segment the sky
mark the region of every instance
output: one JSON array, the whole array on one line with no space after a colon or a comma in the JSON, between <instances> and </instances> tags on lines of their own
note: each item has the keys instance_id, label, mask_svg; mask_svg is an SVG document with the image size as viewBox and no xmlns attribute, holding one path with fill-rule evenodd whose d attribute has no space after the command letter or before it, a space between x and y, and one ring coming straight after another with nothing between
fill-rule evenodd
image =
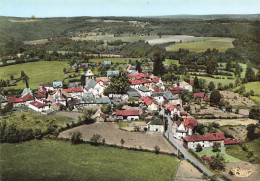
<instances>
[{"instance_id":1,"label":"sky","mask_svg":"<svg viewBox=\"0 0 260 181\"><path fill-rule=\"evenodd\" d=\"M185 15L183 14L196 15L221 14L260 14L260 0L0 0L0 16L30 17L34 15L37 17L61 17L84 16L150 16L173 15Z\"/></svg>"}]
</instances>

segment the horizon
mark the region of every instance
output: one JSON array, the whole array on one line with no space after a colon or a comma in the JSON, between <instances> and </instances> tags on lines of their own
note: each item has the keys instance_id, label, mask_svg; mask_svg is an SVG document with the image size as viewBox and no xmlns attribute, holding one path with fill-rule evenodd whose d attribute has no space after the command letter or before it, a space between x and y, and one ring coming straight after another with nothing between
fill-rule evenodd
<instances>
[{"instance_id":1,"label":"horizon","mask_svg":"<svg viewBox=\"0 0 260 181\"><path fill-rule=\"evenodd\" d=\"M37 18L73 17L115 17L145 17L168 16L185 16L226 15L256 15L260 13L259 6L260 8L260 1L256 0L214 0L216 1L208 0L161 0L161 2L154 0L111 0L107 1L103 0L46 0L1 0L0 16L28 18L33 15Z\"/></svg>"}]
</instances>

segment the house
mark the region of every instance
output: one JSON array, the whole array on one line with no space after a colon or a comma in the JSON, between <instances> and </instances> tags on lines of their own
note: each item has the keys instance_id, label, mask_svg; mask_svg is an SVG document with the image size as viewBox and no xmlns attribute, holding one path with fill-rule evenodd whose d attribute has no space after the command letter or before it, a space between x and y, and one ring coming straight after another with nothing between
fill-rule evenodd
<instances>
[{"instance_id":1,"label":"house","mask_svg":"<svg viewBox=\"0 0 260 181\"><path fill-rule=\"evenodd\" d=\"M239 144L239 141L237 140L225 140L224 143L224 145L232 145Z\"/></svg>"},{"instance_id":2,"label":"house","mask_svg":"<svg viewBox=\"0 0 260 181\"><path fill-rule=\"evenodd\" d=\"M164 124L160 118L153 118L147 125L147 127L146 125L148 131L151 132L163 133L164 131Z\"/></svg>"},{"instance_id":3,"label":"house","mask_svg":"<svg viewBox=\"0 0 260 181\"><path fill-rule=\"evenodd\" d=\"M35 95L35 97L40 99L41 98L47 98L47 90L44 86L40 86L38 89L37 93L35 93L34 97Z\"/></svg>"},{"instance_id":4,"label":"house","mask_svg":"<svg viewBox=\"0 0 260 181\"><path fill-rule=\"evenodd\" d=\"M102 113L101 109L99 108L96 112L91 118L93 119L97 122L105 122L106 118L106 115Z\"/></svg>"},{"instance_id":5,"label":"house","mask_svg":"<svg viewBox=\"0 0 260 181\"><path fill-rule=\"evenodd\" d=\"M8 102L1 94L0 97L0 108L6 105Z\"/></svg>"},{"instance_id":6,"label":"house","mask_svg":"<svg viewBox=\"0 0 260 181\"><path fill-rule=\"evenodd\" d=\"M96 98L99 97L103 97L103 92L108 85L108 83L106 82L104 82L100 80L98 80L93 90L93 94Z\"/></svg>"},{"instance_id":7,"label":"house","mask_svg":"<svg viewBox=\"0 0 260 181\"><path fill-rule=\"evenodd\" d=\"M201 93L194 93L193 96L194 99L199 98L199 99L203 99L205 97L205 93L203 92L199 92Z\"/></svg>"},{"instance_id":8,"label":"house","mask_svg":"<svg viewBox=\"0 0 260 181\"><path fill-rule=\"evenodd\" d=\"M159 110L159 106L158 101L157 103L154 99L153 101L153 98L146 96L144 97L141 98L141 99L147 107L148 111L158 111Z\"/></svg>"},{"instance_id":9,"label":"house","mask_svg":"<svg viewBox=\"0 0 260 181\"><path fill-rule=\"evenodd\" d=\"M111 102L110 99L108 97L105 97L101 98L96 98L94 102L96 105L100 105L109 104L110 106Z\"/></svg>"},{"instance_id":10,"label":"house","mask_svg":"<svg viewBox=\"0 0 260 181\"><path fill-rule=\"evenodd\" d=\"M71 97L67 94L69 93L64 92L63 93L61 89L56 89L56 90L51 93L50 92L50 97L48 97L48 100L51 100L56 103L60 103L64 105L62 106L66 106L67 102L68 99L69 101Z\"/></svg>"},{"instance_id":11,"label":"house","mask_svg":"<svg viewBox=\"0 0 260 181\"><path fill-rule=\"evenodd\" d=\"M26 96L28 92L32 97L33 95L33 94L30 89L31 88L26 88L22 90L24 91L21 93L21 97L25 96L25 94Z\"/></svg>"},{"instance_id":12,"label":"house","mask_svg":"<svg viewBox=\"0 0 260 181\"><path fill-rule=\"evenodd\" d=\"M139 80L130 80L130 87L136 89L137 89L142 86L149 87L151 85L151 81L147 79L143 79Z\"/></svg>"},{"instance_id":13,"label":"house","mask_svg":"<svg viewBox=\"0 0 260 181\"><path fill-rule=\"evenodd\" d=\"M127 92L128 98L139 98L140 96L140 95L137 90L130 88L129 89Z\"/></svg>"},{"instance_id":14,"label":"house","mask_svg":"<svg viewBox=\"0 0 260 181\"><path fill-rule=\"evenodd\" d=\"M92 71L89 69L85 72L84 77L85 75L85 82L88 82L89 79L94 79L94 75Z\"/></svg>"},{"instance_id":15,"label":"house","mask_svg":"<svg viewBox=\"0 0 260 181\"><path fill-rule=\"evenodd\" d=\"M78 83L76 82L70 82L69 85L70 88L78 87Z\"/></svg>"},{"instance_id":16,"label":"house","mask_svg":"<svg viewBox=\"0 0 260 181\"><path fill-rule=\"evenodd\" d=\"M146 96L151 96L151 93L149 89L143 86L140 86L138 89L139 94L143 97Z\"/></svg>"},{"instance_id":17,"label":"house","mask_svg":"<svg viewBox=\"0 0 260 181\"><path fill-rule=\"evenodd\" d=\"M71 97L75 99L80 99L83 95L83 89L80 87L74 87L72 88L64 89L61 91L68 93L70 96Z\"/></svg>"},{"instance_id":18,"label":"house","mask_svg":"<svg viewBox=\"0 0 260 181\"><path fill-rule=\"evenodd\" d=\"M84 87L84 92L87 93L93 93L94 92L94 88L96 85L97 84L96 81L92 80L93 79L88 79L85 86Z\"/></svg>"},{"instance_id":19,"label":"house","mask_svg":"<svg viewBox=\"0 0 260 181\"><path fill-rule=\"evenodd\" d=\"M101 79L97 79L96 82L97 83L101 85L102 86L108 86L108 84L109 86L108 81L104 81Z\"/></svg>"},{"instance_id":20,"label":"house","mask_svg":"<svg viewBox=\"0 0 260 181\"><path fill-rule=\"evenodd\" d=\"M212 158L210 157L208 157L204 155L204 156L201 157L205 164L206 164L210 165L212 162Z\"/></svg>"},{"instance_id":21,"label":"house","mask_svg":"<svg viewBox=\"0 0 260 181\"><path fill-rule=\"evenodd\" d=\"M141 72L141 73L136 74L142 78L150 78L150 76Z\"/></svg>"},{"instance_id":22,"label":"house","mask_svg":"<svg viewBox=\"0 0 260 181\"><path fill-rule=\"evenodd\" d=\"M203 104L204 103L210 102L210 97L204 97L202 100Z\"/></svg>"},{"instance_id":23,"label":"house","mask_svg":"<svg viewBox=\"0 0 260 181\"><path fill-rule=\"evenodd\" d=\"M161 92L162 93L152 93L151 96L154 100L160 104L162 104L164 100L163 95L165 94Z\"/></svg>"},{"instance_id":24,"label":"house","mask_svg":"<svg viewBox=\"0 0 260 181\"><path fill-rule=\"evenodd\" d=\"M33 110L37 112L45 112L49 110L50 109L50 105L40 102L36 100L37 101L30 102L28 107Z\"/></svg>"},{"instance_id":25,"label":"house","mask_svg":"<svg viewBox=\"0 0 260 181\"><path fill-rule=\"evenodd\" d=\"M40 87L44 87L47 91L53 91L54 90L53 85L52 83L43 83L45 84L40 84Z\"/></svg>"},{"instance_id":26,"label":"house","mask_svg":"<svg viewBox=\"0 0 260 181\"><path fill-rule=\"evenodd\" d=\"M171 105L173 106L168 107L168 109L172 118L176 115L180 116L180 110L177 106Z\"/></svg>"},{"instance_id":27,"label":"house","mask_svg":"<svg viewBox=\"0 0 260 181\"><path fill-rule=\"evenodd\" d=\"M180 99L178 94L173 95L172 93L168 91L169 92L164 93L163 98L164 96L164 101L168 101L169 103L173 105L182 106L182 102L181 99Z\"/></svg>"},{"instance_id":28,"label":"house","mask_svg":"<svg viewBox=\"0 0 260 181\"><path fill-rule=\"evenodd\" d=\"M63 83L60 81L54 81L53 83L53 87L54 89L63 88Z\"/></svg>"},{"instance_id":29,"label":"house","mask_svg":"<svg viewBox=\"0 0 260 181\"><path fill-rule=\"evenodd\" d=\"M130 70L129 68L128 73L132 75L137 75L138 73L138 71L136 70Z\"/></svg>"},{"instance_id":30,"label":"house","mask_svg":"<svg viewBox=\"0 0 260 181\"><path fill-rule=\"evenodd\" d=\"M139 118L139 110L116 110L115 114L117 118L116 118L117 120L126 121L131 121L138 120Z\"/></svg>"},{"instance_id":31,"label":"house","mask_svg":"<svg viewBox=\"0 0 260 181\"><path fill-rule=\"evenodd\" d=\"M89 103L93 103L95 99L93 94L91 93L84 93L81 99L81 103L84 104Z\"/></svg>"},{"instance_id":32,"label":"house","mask_svg":"<svg viewBox=\"0 0 260 181\"><path fill-rule=\"evenodd\" d=\"M33 98L29 92L27 94L22 97L19 98L13 97L12 96L7 99L9 103L13 103L14 107L20 106L24 106L29 104L30 102L34 101L34 96Z\"/></svg>"},{"instance_id":33,"label":"house","mask_svg":"<svg viewBox=\"0 0 260 181\"><path fill-rule=\"evenodd\" d=\"M112 62L111 64L111 61L105 61L101 64L104 66L109 66L107 67L111 66Z\"/></svg>"},{"instance_id":34,"label":"house","mask_svg":"<svg viewBox=\"0 0 260 181\"><path fill-rule=\"evenodd\" d=\"M190 92L192 92L193 88L191 84L190 84L185 81L181 81L180 83L179 81L179 87L180 87ZM176 84L175 87L177 86Z\"/></svg>"},{"instance_id":35,"label":"house","mask_svg":"<svg viewBox=\"0 0 260 181\"><path fill-rule=\"evenodd\" d=\"M193 134L193 130L197 124L197 121L193 118L190 118L186 119L182 124L182 122L178 120L178 121L173 122L172 129L173 137L177 139L181 139L180 140L186 137L187 136L189 136Z\"/></svg>"},{"instance_id":36,"label":"house","mask_svg":"<svg viewBox=\"0 0 260 181\"><path fill-rule=\"evenodd\" d=\"M199 143L202 147L208 148L206 147L212 147L215 142L220 143L221 146L224 146L224 142L225 138L224 133L208 133L210 134L202 135L196 135L188 136L184 138L184 146L190 149L195 149Z\"/></svg>"},{"instance_id":37,"label":"house","mask_svg":"<svg viewBox=\"0 0 260 181\"><path fill-rule=\"evenodd\" d=\"M180 94L186 90L178 86L176 87L170 89L170 90L172 94Z\"/></svg>"},{"instance_id":38,"label":"house","mask_svg":"<svg viewBox=\"0 0 260 181\"><path fill-rule=\"evenodd\" d=\"M116 75L119 75L119 71L116 70L112 71L110 70L106 72L108 78L109 77Z\"/></svg>"}]
</instances>

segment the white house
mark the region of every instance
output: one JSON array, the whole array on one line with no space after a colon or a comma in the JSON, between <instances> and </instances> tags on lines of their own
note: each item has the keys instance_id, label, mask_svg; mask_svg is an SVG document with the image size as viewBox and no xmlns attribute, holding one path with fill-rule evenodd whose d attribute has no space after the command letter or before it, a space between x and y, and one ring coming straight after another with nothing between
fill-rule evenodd
<instances>
[{"instance_id":1,"label":"white house","mask_svg":"<svg viewBox=\"0 0 260 181\"><path fill-rule=\"evenodd\" d=\"M151 132L163 133L164 131L164 124L161 119L157 118L153 118L146 126L148 131Z\"/></svg>"},{"instance_id":2,"label":"white house","mask_svg":"<svg viewBox=\"0 0 260 181\"><path fill-rule=\"evenodd\" d=\"M224 146L224 142L225 138L224 133L208 133L210 134L202 135L196 135L188 136L184 138L184 146L190 149L195 149L199 143L202 147L208 148L213 146L214 142L221 143L219 144L223 147Z\"/></svg>"},{"instance_id":3,"label":"white house","mask_svg":"<svg viewBox=\"0 0 260 181\"><path fill-rule=\"evenodd\" d=\"M140 86L138 89L138 91L141 96L142 97L147 96L151 96L151 91L147 88L143 86Z\"/></svg>"},{"instance_id":4,"label":"white house","mask_svg":"<svg viewBox=\"0 0 260 181\"><path fill-rule=\"evenodd\" d=\"M162 104L164 100L163 95L165 93L153 93L152 92L151 97L155 98L153 99L160 104Z\"/></svg>"},{"instance_id":5,"label":"white house","mask_svg":"<svg viewBox=\"0 0 260 181\"><path fill-rule=\"evenodd\" d=\"M171 105L173 106L168 107L168 109L170 113L170 115L172 118L176 115L180 116L180 110L177 106Z\"/></svg>"},{"instance_id":6,"label":"white house","mask_svg":"<svg viewBox=\"0 0 260 181\"><path fill-rule=\"evenodd\" d=\"M84 87L84 93L93 93L94 92L94 88L96 85L97 84L96 81L92 80L93 79L89 79L86 81L86 85Z\"/></svg>"},{"instance_id":7,"label":"white house","mask_svg":"<svg viewBox=\"0 0 260 181\"><path fill-rule=\"evenodd\" d=\"M139 110L116 110L115 115L117 116L117 120L127 121L131 121L138 120L139 118Z\"/></svg>"},{"instance_id":8,"label":"white house","mask_svg":"<svg viewBox=\"0 0 260 181\"><path fill-rule=\"evenodd\" d=\"M192 85L184 81L182 81L179 83L179 87L180 87L190 92L192 92L193 88L192 90ZM175 88L177 86L176 84Z\"/></svg>"},{"instance_id":9,"label":"white house","mask_svg":"<svg viewBox=\"0 0 260 181\"><path fill-rule=\"evenodd\" d=\"M178 139L182 139L193 134L193 130L197 124L198 122L193 118L189 118L187 119L182 123L179 121L175 121L172 126L172 129L173 137Z\"/></svg>"},{"instance_id":10,"label":"white house","mask_svg":"<svg viewBox=\"0 0 260 181\"><path fill-rule=\"evenodd\" d=\"M44 112L49 110L50 109L50 105L42 103L38 101L34 101L28 104L30 105L28 107L37 112Z\"/></svg>"},{"instance_id":11,"label":"white house","mask_svg":"<svg viewBox=\"0 0 260 181\"><path fill-rule=\"evenodd\" d=\"M83 94L83 89L80 87L74 87L72 88L64 89L61 91L68 93L70 96L71 97L75 99L79 99L82 98Z\"/></svg>"}]
</instances>

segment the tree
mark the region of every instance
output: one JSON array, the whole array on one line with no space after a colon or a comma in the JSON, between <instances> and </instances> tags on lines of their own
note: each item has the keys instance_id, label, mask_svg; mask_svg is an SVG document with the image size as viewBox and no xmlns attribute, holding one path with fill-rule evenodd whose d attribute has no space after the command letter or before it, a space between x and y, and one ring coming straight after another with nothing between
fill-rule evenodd
<instances>
[{"instance_id":1,"label":"tree","mask_svg":"<svg viewBox=\"0 0 260 181\"><path fill-rule=\"evenodd\" d=\"M10 79L13 80L14 78L13 74L12 76L11 74Z\"/></svg>"},{"instance_id":2,"label":"tree","mask_svg":"<svg viewBox=\"0 0 260 181\"><path fill-rule=\"evenodd\" d=\"M95 113L95 110L91 109L88 109L84 111L83 118L85 124L91 124L95 122L94 118L93 120L92 117Z\"/></svg>"},{"instance_id":3,"label":"tree","mask_svg":"<svg viewBox=\"0 0 260 181\"><path fill-rule=\"evenodd\" d=\"M256 135L255 133L256 127L256 125L254 124L250 124L246 127L247 133L247 137L250 141L251 140L255 139Z\"/></svg>"},{"instance_id":4,"label":"tree","mask_svg":"<svg viewBox=\"0 0 260 181\"><path fill-rule=\"evenodd\" d=\"M91 144L96 145L100 144L102 141L102 136L98 134L94 134L91 139L90 142L91 140Z\"/></svg>"},{"instance_id":5,"label":"tree","mask_svg":"<svg viewBox=\"0 0 260 181\"><path fill-rule=\"evenodd\" d=\"M228 61L225 68L226 71L231 71L232 67L232 62L230 61Z\"/></svg>"},{"instance_id":6,"label":"tree","mask_svg":"<svg viewBox=\"0 0 260 181\"><path fill-rule=\"evenodd\" d=\"M79 132L74 132L71 138L71 143L74 144L78 144L83 142L81 141L83 141L81 137L82 137L82 134Z\"/></svg>"},{"instance_id":7,"label":"tree","mask_svg":"<svg viewBox=\"0 0 260 181\"><path fill-rule=\"evenodd\" d=\"M136 61L136 69L139 73L143 71L142 70L140 62L137 60Z\"/></svg>"},{"instance_id":8,"label":"tree","mask_svg":"<svg viewBox=\"0 0 260 181\"><path fill-rule=\"evenodd\" d=\"M217 69L217 64L215 60L213 59L209 59L211 60L207 61L206 68L206 72L210 75L212 75Z\"/></svg>"},{"instance_id":9,"label":"tree","mask_svg":"<svg viewBox=\"0 0 260 181\"><path fill-rule=\"evenodd\" d=\"M256 80L259 81L260 81L260 71L258 71L256 75Z\"/></svg>"},{"instance_id":10,"label":"tree","mask_svg":"<svg viewBox=\"0 0 260 181\"><path fill-rule=\"evenodd\" d=\"M198 152L202 151L202 146L199 144L197 144L196 148L196 152Z\"/></svg>"},{"instance_id":11,"label":"tree","mask_svg":"<svg viewBox=\"0 0 260 181\"><path fill-rule=\"evenodd\" d=\"M214 90L211 94L210 97L210 101L211 105L217 105L218 106L220 102L221 98L221 95L219 91L218 90Z\"/></svg>"},{"instance_id":12,"label":"tree","mask_svg":"<svg viewBox=\"0 0 260 181\"><path fill-rule=\"evenodd\" d=\"M164 74L165 70L163 63L164 59L165 59L164 55L162 51L156 50L155 53L154 53L152 58L153 62L153 74L156 76L162 76Z\"/></svg>"},{"instance_id":13,"label":"tree","mask_svg":"<svg viewBox=\"0 0 260 181\"><path fill-rule=\"evenodd\" d=\"M106 95L113 94L122 94L126 93L130 84L127 76L121 71L119 74L120 75L115 75L111 78L111 82L108 87L104 90L104 94Z\"/></svg>"},{"instance_id":14,"label":"tree","mask_svg":"<svg viewBox=\"0 0 260 181\"><path fill-rule=\"evenodd\" d=\"M205 133L205 128L204 130L205 126L202 124L200 123L199 122L195 128L195 131L201 135L204 135Z\"/></svg>"},{"instance_id":15,"label":"tree","mask_svg":"<svg viewBox=\"0 0 260 181\"><path fill-rule=\"evenodd\" d=\"M215 89L215 85L214 82L211 81L208 86L208 88L211 92L212 91Z\"/></svg>"},{"instance_id":16,"label":"tree","mask_svg":"<svg viewBox=\"0 0 260 181\"><path fill-rule=\"evenodd\" d=\"M215 170L223 170L225 168L225 164L224 161L225 161L223 157L220 153L217 153L216 156L213 157L212 162L210 165L211 168Z\"/></svg>"},{"instance_id":17,"label":"tree","mask_svg":"<svg viewBox=\"0 0 260 181\"><path fill-rule=\"evenodd\" d=\"M105 114L109 114L113 111L112 110L110 105L102 105L101 107L101 111Z\"/></svg>"},{"instance_id":18,"label":"tree","mask_svg":"<svg viewBox=\"0 0 260 181\"><path fill-rule=\"evenodd\" d=\"M235 73L234 71L235 76L240 77L241 73L243 70L243 69L237 62L235 65Z\"/></svg>"},{"instance_id":19,"label":"tree","mask_svg":"<svg viewBox=\"0 0 260 181\"><path fill-rule=\"evenodd\" d=\"M197 76L195 76L194 80L194 84L193 85L194 89L200 89L201 88L199 82L199 80Z\"/></svg>"},{"instance_id":20,"label":"tree","mask_svg":"<svg viewBox=\"0 0 260 181\"><path fill-rule=\"evenodd\" d=\"M64 75L66 72L66 68L63 69Z\"/></svg>"},{"instance_id":21,"label":"tree","mask_svg":"<svg viewBox=\"0 0 260 181\"><path fill-rule=\"evenodd\" d=\"M249 118L254 119L256 119L260 121L260 108L254 108L250 110L249 113Z\"/></svg>"},{"instance_id":22,"label":"tree","mask_svg":"<svg viewBox=\"0 0 260 181\"><path fill-rule=\"evenodd\" d=\"M220 145L221 147L220 143L216 142L214 142L212 147L212 151L215 152L219 152L220 150Z\"/></svg>"},{"instance_id":23,"label":"tree","mask_svg":"<svg viewBox=\"0 0 260 181\"><path fill-rule=\"evenodd\" d=\"M156 145L157 146L154 146L155 153L158 154L159 154L160 148L160 147Z\"/></svg>"},{"instance_id":24,"label":"tree","mask_svg":"<svg viewBox=\"0 0 260 181\"><path fill-rule=\"evenodd\" d=\"M224 89L222 83L219 83L218 86L218 90L223 90Z\"/></svg>"},{"instance_id":25,"label":"tree","mask_svg":"<svg viewBox=\"0 0 260 181\"><path fill-rule=\"evenodd\" d=\"M252 68L253 67L249 67L249 65L246 70L245 77L246 80L250 82L254 81L255 79L255 74Z\"/></svg>"}]
</instances>

